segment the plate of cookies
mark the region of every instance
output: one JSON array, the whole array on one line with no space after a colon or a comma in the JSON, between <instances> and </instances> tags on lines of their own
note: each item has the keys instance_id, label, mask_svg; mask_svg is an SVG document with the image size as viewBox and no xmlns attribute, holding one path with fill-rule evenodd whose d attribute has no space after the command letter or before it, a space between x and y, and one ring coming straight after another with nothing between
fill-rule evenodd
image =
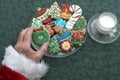
<instances>
[{"instance_id":1,"label":"plate of cookies","mask_svg":"<svg viewBox=\"0 0 120 80\"><path fill-rule=\"evenodd\" d=\"M74 53L80 49L83 45L85 43L86 35L86 25L87 27L86 21L83 15L82 14L82 10L80 6L72 4L61 4L61 6L59 6L57 2L55 2L48 8L39 8L35 16L32 20L32 25L34 26L34 30L32 34L32 39L31 43L35 50L39 50L39 49L44 43L49 42L49 46L47 52L45 54L46 56L53 57L57 58L64 57L68 56Z\"/></svg>"}]
</instances>

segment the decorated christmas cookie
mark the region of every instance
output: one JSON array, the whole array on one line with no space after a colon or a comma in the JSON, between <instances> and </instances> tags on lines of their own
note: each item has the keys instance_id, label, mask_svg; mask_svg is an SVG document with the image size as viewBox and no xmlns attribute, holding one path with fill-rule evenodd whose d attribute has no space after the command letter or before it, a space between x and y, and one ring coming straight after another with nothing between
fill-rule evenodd
<instances>
[{"instance_id":1,"label":"decorated christmas cookie","mask_svg":"<svg viewBox=\"0 0 120 80\"><path fill-rule=\"evenodd\" d=\"M83 30L72 30L73 41L74 40L83 40L84 38L85 32L84 28Z\"/></svg>"},{"instance_id":2,"label":"decorated christmas cookie","mask_svg":"<svg viewBox=\"0 0 120 80\"><path fill-rule=\"evenodd\" d=\"M50 6L49 11L48 15L49 15L53 18L55 19L60 18L61 11L57 2L54 2L52 6L51 4L51 8Z\"/></svg>"},{"instance_id":3,"label":"decorated christmas cookie","mask_svg":"<svg viewBox=\"0 0 120 80\"><path fill-rule=\"evenodd\" d=\"M72 15L72 11L71 13L70 8L71 5L62 4L61 6L62 8L61 18L66 19L64 20L69 20L69 19Z\"/></svg>"},{"instance_id":4,"label":"decorated christmas cookie","mask_svg":"<svg viewBox=\"0 0 120 80\"><path fill-rule=\"evenodd\" d=\"M68 32L63 35L58 37L57 38L58 42L59 41L63 40L67 38L71 35L71 32Z\"/></svg>"},{"instance_id":5,"label":"decorated christmas cookie","mask_svg":"<svg viewBox=\"0 0 120 80\"><path fill-rule=\"evenodd\" d=\"M66 24L66 21L62 19L57 19L55 23L56 23L57 26L62 26L60 27L64 28Z\"/></svg>"},{"instance_id":6,"label":"decorated christmas cookie","mask_svg":"<svg viewBox=\"0 0 120 80\"><path fill-rule=\"evenodd\" d=\"M84 16L80 16L80 17L76 22L73 28L73 30L77 30L86 29L86 26L87 24L85 19Z\"/></svg>"},{"instance_id":7,"label":"decorated christmas cookie","mask_svg":"<svg viewBox=\"0 0 120 80\"><path fill-rule=\"evenodd\" d=\"M82 30L73 30L72 33L72 44L76 45L80 45L81 46L85 41L85 29L80 29Z\"/></svg>"},{"instance_id":8,"label":"decorated christmas cookie","mask_svg":"<svg viewBox=\"0 0 120 80\"><path fill-rule=\"evenodd\" d=\"M73 46L71 42L72 41L66 40L64 40L60 42L60 47L63 53L64 52L67 53L65 52L70 52L71 51Z\"/></svg>"},{"instance_id":9,"label":"decorated christmas cookie","mask_svg":"<svg viewBox=\"0 0 120 80\"><path fill-rule=\"evenodd\" d=\"M60 26L56 26L53 28L55 32L61 34L63 30L64 29Z\"/></svg>"},{"instance_id":10,"label":"decorated christmas cookie","mask_svg":"<svg viewBox=\"0 0 120 80\"><path fill-rule=\"evenodd\" d=\"M40 28L42 26L42 22L37 19L38 18L33 18L32 23L32 24L34 27L35 28Z\"/></svg>"},{"instance_id":11,"label":"decorated christmas cookie","mask_svg":"<svg viewBox=\"0 0 120 80\"><path fill-rule=\"evenodd\" d=\"M70 18L66 25L66 28L70 29L74 29L73 28L76 22L82 14L82 8L81 10L80 6L76 5L71 5L69 9L70 9L71 12L73 12L73 14Z\"/></svg>"},{"instance_id":12,"label":"decorated christmas cookie","mask_svg":"<svg viewBox=\"0 0 120 80\"><path fill-rule=\"evenodd\" d=\"M51 36L52 34L53 36L54 32L51 25L45 25L45 27Z\"/></svg>"},{"instance_id":13,"label":"decorated christmas cookie","mask_svg":"<svg viewBox=\"0 0 120 80\"><path fill-rule=\"evenodd\" d=\"M47 8L39 8L37 14L36 15L37 19L44 23L48 23L51 22L52 19L51 16L48 15L49 11L49 9Z\"/></svg>"},{"instance_id":14,"label":"decorated christmas cookie","mask_svg":"<svg viewBox=\"0 0 120 80\"><path fill-rule=\"evenodd\" d=\"M39 45L43 45L44 43L48 42L50 38L49 35L48 31L46 30L41 31L33 32L32 37L34 42Z\"/></svg>"},{"instance_id":15,"label":"decorated christmas cookie","mask_svg":"<svg viewBox=\"0 0 120 80\"><path fill-rule=\"evenodd\" d=\"M54 38L53 37L50 41L48 51L50 54L56 54L60 52L61 51L59 46L59 42Z\"/></svg>"},{"instance_id":16,"label":"decorated christmas cookie","mask_svg":"<svg viewBox=\"0 0 120 80\"><path fill-rule=\"evenodd\" d=\"M48 55L53 57L66 56L70 54L75 52L75 50L77 50L85 43L86 27L86 21L83 15L82 14L82 10L80 6L79 5L71 4L62 4L60 7L57 2L55 2L47 8L39 8L35 18L33 18L32 25L34 26L34 30L32 36L32 40L34 43L33 45L39 49L41 45L42 45L47 42L49 42L49 45L47 53L44 55Z\"/></svg>"}]
</instances>

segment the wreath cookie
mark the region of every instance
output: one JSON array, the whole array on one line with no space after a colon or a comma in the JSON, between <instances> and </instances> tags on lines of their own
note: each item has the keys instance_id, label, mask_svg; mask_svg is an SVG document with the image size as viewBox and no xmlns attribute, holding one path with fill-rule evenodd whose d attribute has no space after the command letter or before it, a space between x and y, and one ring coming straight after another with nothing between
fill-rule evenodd
<instances>
[{"instance_id":1,"label":"wreath cookie","mask_svg":"<svg viewBox=\"0 0 120 80\"><path fill-rule=\"evenodd\" d=\"M47 30L45 30L41 31L33 32L32 37L34 42L39 45L43 45L45 43L49 41L49 34Z\"/></svg>"}]
</instances>

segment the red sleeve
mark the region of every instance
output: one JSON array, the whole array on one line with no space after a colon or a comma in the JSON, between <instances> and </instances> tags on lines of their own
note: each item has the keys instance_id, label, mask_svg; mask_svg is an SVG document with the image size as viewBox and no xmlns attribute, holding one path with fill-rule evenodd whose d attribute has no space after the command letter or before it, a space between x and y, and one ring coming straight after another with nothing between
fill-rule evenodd
<instances>
[{"instance_id":1,"label":"red sleeve","mask_svg":"<svg viewBox=\"0 0 120 80\"><path fill-rule=\"evenodd\" d=\"M0 80L30 80L21 74L17 72L12 70L6 66L5 65L1 67L3 68L0 69Z\"/></svg>"}]
</instances>

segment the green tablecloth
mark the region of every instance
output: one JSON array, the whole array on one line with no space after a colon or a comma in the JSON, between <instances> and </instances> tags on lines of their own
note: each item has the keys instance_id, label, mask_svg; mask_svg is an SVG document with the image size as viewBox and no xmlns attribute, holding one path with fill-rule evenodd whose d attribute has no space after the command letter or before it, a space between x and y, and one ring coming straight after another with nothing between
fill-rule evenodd
<instances>
[{"instance_id":1,"label":"green tablecloth","mask_svg":"<svg viewBox=\"0 0 120 80\"><path fill-rule=\"evenodd\" d=\"M87 39L85 44L79 51L72 55L67 57L58 59L46 57L45 56L43 57L45 61L50 67L49 71L46 75L46 76L41 79L44 80L120 80L120 37L116 42L106 45L99 44L92 40L88 34L87 35ZM1 63L2 61L4 57L5 47L6 47L11 44L12 45L14 45L16 43L19 33L22 29L27 27L29 25L32 18L35 13L37 8L41 6L42 7L50 7L51 4L55 1L59 2L59 4L63 3L68 4L76 4L81 6L83 10L83 14L86 18L87 22L93 15L103 12L108 12L108 11L113 13L117 16L119 21L120 21L120 0L0 0L0 59Z\"/></svg>"}]
</instances>

